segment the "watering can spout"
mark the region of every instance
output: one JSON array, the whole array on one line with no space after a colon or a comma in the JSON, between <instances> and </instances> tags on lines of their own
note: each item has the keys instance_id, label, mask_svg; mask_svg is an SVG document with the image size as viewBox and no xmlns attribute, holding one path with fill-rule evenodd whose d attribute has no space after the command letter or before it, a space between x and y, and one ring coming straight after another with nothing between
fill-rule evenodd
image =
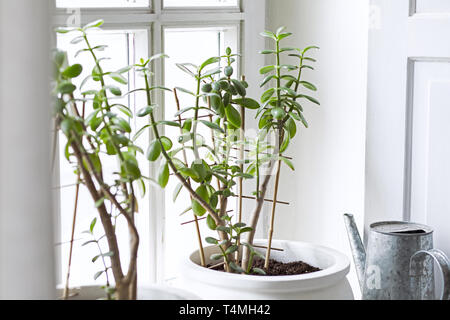
<instances>
[{"instance_id":1,"label":"watering can spout","mask_svg":"<svg viewBox=\"0 0 450 320\"><path fill-rule=\"evenodd\" d=\"M355 265L361 290L363 289L365 274L366 252L353 216L352 214L344 214L344 221L346 226Z\"/></svg>"}]
</instances>

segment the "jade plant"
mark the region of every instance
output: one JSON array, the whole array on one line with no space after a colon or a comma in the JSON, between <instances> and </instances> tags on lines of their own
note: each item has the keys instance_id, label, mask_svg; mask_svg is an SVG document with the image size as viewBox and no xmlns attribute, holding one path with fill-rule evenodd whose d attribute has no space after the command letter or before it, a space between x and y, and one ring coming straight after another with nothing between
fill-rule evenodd
<instances>
[{"instance_id":1,"label":"jade plant","mask_svg":"<svg viewBox=\"0 0 450 320\"><path fill-rule=\"evenodd\" d=\"M102 66L103 58L98 58L98 53L106 49L104 45L92 46L88 37L88 32L101 26L104 22L99 20L80 28L58 28L57 33L75 33L72 44L83 43L83 48L77 52L76 56L87 55L91 57L94 66L87 77L77 87L73 81L83 73L83 67L80 63L69 64L67 52L58 50L54 51L54 111L55 127L66 136L65 154L66 160L73 164L78 178L77 189L80 184L85 186L91 197L105 234L99 238L94 238L94 229L98 218L93 219L87 232L91 238L83 245L96 245L100 253L91 259L94 263L98 258L103 264L102 268L94 275L96 279L103 275L106 279L106 289L108 297L124 300L136 299L137 269L137 260L139 244L139 235L134 216L138 211L139 188L141 195L145 194L145 180L150 179L143 175L136 155L144 151L132 139L132 129L130 122L135 115L129 107L116 101L123 95L121 87L127 83L126 74L135 66L128 66L114 71L104 70ZM116 226L123 218L127 223L130 241L129 262L127 268L122 264ZM112 173L107 168L106 162L118 163L116 168ZM102 250L105 241L108 249ZM118 85L106 84L112 82Z\"/></svg>"},{"instance_id":2,"label":"jade plant","mask_svg":"<svg viewBox=\"0 0 450 320\"><path fill-rule=\"evenodd\" d=\"M263 67L260 72L266 76L260 87L270 86L258 101L247 96L248 84L243 76L237 79L235 65L239 56L228 47L223 56L209 58L199 65L189 63L177 64L178 68L192 78L194 90L183 88L168 89L154 84L153 64L157 60L167 58L163 53L117 70L105 70L102 66L103 58L98 58L97 52L105 50L106 46L91 46L88 35L90 30L99 28L104 22L100 20L79 28L59 28L58 33L75 33L72 43L83 43L84 47L75 55L90 55L94 67L78 87L73 81L82 74L83 67L80 63L70 64L66 52L55 50L54 57L55 74L54 79L54 116L56 128L66 136L65 157L74 164L80 184L86 187L91 196L104 232L100 238L93 237L97 219L93 220L87 233L93 238L84 244L97 246L100 253L91 260L101 259L103 267L94 277L105 276L108 297L119 299L136 299L137 257L139 245L139 235L135 221L138 205L137 188L144 196L146 181L157 183L162 188L166 188L170 179L177 179L178 183L173 196L174 202L183 190L189 194L191 201L187 210L194 214L201 264L207 266L199 224L203 218L211 230L217 231L217 236L204 239L207 243L218 246L218 253L208 258L221 263L227 272L249 274L265 274L270 256L280 171L283 163L294 170L291 159L284 156L292 139L296 136L298 123L308 128L303 112L304 102L320 103L301 90L317 91L316 87L302 78L304 69L313 69L308 63L315 60L307 55L313 47L302 49L281 47L282 40L291 35L281 28L274 33L264 31L263 36L273 40L275 47L260 53L275 56L275 64ZM271 223L265 257L252 246L255 232L271 178L276 167L275 184ZM164 90L173 96L178 112L169 119L158 119L155 112L159 107L153 100L153 91ZM126 272L121 260L116 226L124 217L130 234L130 255ZM146 103L135 114L129 106L117 102L119 98L138 92L145 93ZM127 84L126 74L132 70L142 77L144 86L128 92L122 92L122 86ZM140 167L149 165L138 161L140 153L150 162L160 166L155 181L143 175ZM259 134L255 137L247 137L245 130L245 117L251 112L259 121ZM252 198L257 202L248 224L243 221L242 202L243 198ZM253 197L243 196L243 183L248 180L256 181ZM136 117L146 119L148 124L135 131L130 124ZM168 138L163 131L166 126L177 127L180 134ZM138 145L138 138L145 133L153 139L148 145ZM265 269L256 268L252 265L255 257L266 260ZM237 214L230 214L229 204L237 198L239 203ZM114 159L118 167L112 172L107 172L105 162ZM281 63L286 54L297 61L295 65ZM184 105L181 95L194 103ZM101 241L106 241L108 251L102 250ZM201 135L205 130L212 132L208 138ZM270 142L269 136L275 136L275 143Z\"/></svg>"},{"instance_id":3,"label":"jade plant","mask_svg":"<svg viewBox=\"0 0 450 320\"><path fill-rule=\"evenodd\" d=\"M262 35L273 40L274 48L260 53L275 56L275 64L263 67L260 72L266 76L260 86L273 85L262 94L260 102L247 96L248 85L244 77L240 79L233 77L235 70L233 66L238 56L228 48L223 56L210 58L199 65L189 63L177 64L178 69L192 77L194 91L184 88L174 88L174 95L178 111L169 123L180 128L182 134L176 138L180 145L176 149L170 139L162 135L159 128L161 123L155 120L154 109L149 92L150 75L145 74L147 87L143 89L148 95L148 105L143 115L150 115L150 124L155 138L148 151L148 160L153 161L161 160L158 182L165 189L171 175L179 181L174 200L183 188L191 196L191 210L197 219L206 216L206 222L209 228L217 232L217 238L209 237L205 240L210 244L218 246L219 252L209 258L223 262L226 272L253 274L265 274L269 264L281 167L283 162L294 171L293 163L284 155L297 132L297 123L308 127L303 108L304 102L320 105L317 100L301 90L316 91L316 87L302 78L304 69L313 69L310 63L316 61L307 54L316 46L301 49L281 47L282 40L290 36L282 27L275 33L265 31ZM253 248L254 236L273 171L276 165L275 184L271 221L265 258ZM256 205L248 225L242 221L242 181L256 179L255 201ZM260 131L256 138L251 139L245 135L246 110L252 111L258 120ZM229 214L228 205L236 196L239 200L239 213L235 216ZM178 91L196 101L193 106L181 106ZM252 267L255 255L265 259L265 270ZM199 125L212 130L212 138L208 139L200 134ZM282 63L282 59L286 54L297 61L295 65ZM206 267L204 252L201 241L199 241L201 264ZM275 144L267 140L270 135L275 135Z\"/></svg>"}]
</instances>

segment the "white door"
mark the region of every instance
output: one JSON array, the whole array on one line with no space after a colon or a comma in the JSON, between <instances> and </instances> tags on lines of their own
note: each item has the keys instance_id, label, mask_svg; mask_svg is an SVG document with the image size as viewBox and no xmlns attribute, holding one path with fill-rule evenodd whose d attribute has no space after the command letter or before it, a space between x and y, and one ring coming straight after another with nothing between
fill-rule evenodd
<instances>
[{"instance_id":1,"label":"white door","mask_svg":"<svg viewBox=\"0 0 450 320\"><path fill-rule=\"evenodd\" d=\"M382 220L409 220L427 224L435 228L435 246L450 255L450 0L372 0L370 41L369 46L369 71L367 139L366 200L365 225Z\"/></svg>"}]
</instances>

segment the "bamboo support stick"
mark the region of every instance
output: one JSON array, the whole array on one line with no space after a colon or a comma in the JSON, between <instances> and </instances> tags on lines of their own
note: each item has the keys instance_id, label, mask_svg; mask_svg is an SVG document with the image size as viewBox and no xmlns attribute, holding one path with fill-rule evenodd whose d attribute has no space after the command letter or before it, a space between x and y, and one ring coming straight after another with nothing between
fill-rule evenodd
<instances>
[{"instance_id":1,"label":"bamboo support stick","mask_svg":"<svg viewBox=\"0 0 450 320\"><path fill-rule=\"evenodd\" d=\"M194 213L194 219L197 237L199 248L201 263L202 267L206 267L206 263L204 250L201 235L198 218ZM175 90L174 88L174 94L176 102L177 109L178 113L181 110L176 88ZM180 128L181 134L183 134L181 126L182 125L182 121L181 116L178 116L178 120L180 124ZM187 165L187 157L186 152L183 148L183 154L184 160ZM190 186L190 181L188 181L188 182ZM191 200L192 202L192 198L191 196Z\"/></svg>"},{"instance_id":2,"label":"bamboo support stick","mask_svg":"<svg viewBox=\"0 0 450 320\"><path fill-rule=\"evenodd\" d=\"M63 295L63 299L66 300L69 298L69 283L71 267L72 262L73 250L74 237L75 231L76 222L78 206L80 184L78 183L77 182L76 188L74 204L73 217L71 234L70 247L69 252L68 267L66 275L66 281L64 290ZM77 181L81 180L80 179L80 170L77 175Z\"/></svg>"},{"instance_id":3,"label":"bamboo support stick","mask_svg":"<svg viewBox=\"0 0 450 320\"><path fill-rule=\"evenodd\" d=\"M212 119L212 115L200 115L196 118L201 119L209 118L211 117ZM177 121L177 122L181 120L182 121L190 120L187 118L180 118L180 115L178 118L173 121Z\"/></svg>"},{"instance_id":4,"label":"bamboo support stick","mask_svg":"<svg viewBox=\"0 0 450 320\"><path fill-rule=\"evenodd\" d=\"M274 225L276 208L278 191L280 174L281 170L281 160L278 160L277 167L277 171L275 183L274 195L274 199L272 208L270 225L268 243L264 268L267 270L269 266L270 255L272 243L273 234L274 230Z\"/></svg>"},{"instance_id":5,"label":"bamboo support stick","mask_svg":"<svg viewBox=\"0 0 450 320\"><path fill-rule=\"evenodd\" d=\"M231 149L236 151L240 151L240 148L232 147ZM289 160L293 160L293 158L291 157L285 156L283 157ZM248 149L244 149L245 152L252 152L252 151ZM260 153L263 155L272 155L269 153Z\"/></svg>"},{"instance_id":6,"label":"bamboo support stick","mask_svg":"<svg viewBox=\"0 0 450 320\"><path fill-rule=\"evenodd\" d=\"M82 169L78 168L75 195L74 204L73 217L71 235L70 245L69 252L68 267L66 277L66 282L65 287L63 293L63 299L66 300L69 298L69 284L71 267L72 261L73 251L73 247L75 231L76 221L78 208L79 196L79 192L81 181L81 170ZM82 107L82 112L81 116L84 120L85 114L86 104L87 103L83 102ZM56 143L57 133L55 132L54 150L55 152L57 144ZM56 119L54 123L56 124ZM56 125L55 129L56 131ZM76 108L75 109L77 112Z\"/></svg>"},{"instance_id":7,"label":"bamboo support stick","mask_svg":"<svg viewBox=\"0 0 450 320\"><path fill-rule=\"evenodd\" d=\"M216 142L214 134L214 130L211 129L211 135L214 148L215 151L216 146ZM219 190L221 190L221 183L219 179L217 178L218 191ZM210 97L207 98L208 104L208 108L211 109L211 102ZM209 118L210 122L213 122L213 118L211 114L210 113Z\"/></svg>"},{"instance_id":8,"label":"bamboo support stick","mask_svg":"<svg viewBox=\"0 0 450 320\"><path fill-rule=\"evenodd\" d=\"M181 225L186 225L192 223L194 223L196 220L193 220L189 221L181 223ZM201 217L203 218L198 218L197 217L197 221L201 221L206 219L206 217ZM233 210L228 210L227 213L229 213L233 212Z\"/></svg>"},{"instance_id":9,"label":"bamboo support stick","mask_svg":"<svg viewBox=\"0 0 450 320\"><path fill-rule=\"evenodd\" d=\"M54 187L52 187L52 190L58 190L67 188L74 187L80 184L82 184L82 180L80 178L80 182L66 185L62 185Z\"/></svg>"},{"instance_id":10,"label":"bamboo support stick","mask_svg":"<svg viewBox=\"0 0 450 320\"><path fill-rule=\"evenodd\" d=\"M56 159L56 150L58 145L57 140L58 142L58 137L57 122L55 118L54 123L54 129L52 145L52 149L51 168L51 172L53 173L55 167Z\"/></svg>"},{"instance_id":11,"label":"bamboo support stick","mask_svg":"<svg viewBox=\"0 0 450 320\"><path fill-rule=\"evenodd\" d=\"M239 159L241 162L240 166L240 170L243 174L244 169L245 145L244 146L245 138L245 129L246 125L245 120L245 107L241 105L241 121L240 136L240 140L241 146L239 152ZM238 223L242 223L243 205L243 177L239 177L239 190L238 213ZM239 249L236 253L236 260L239 261L240 259L240 253ZM240 246L241 240L239 234L236 242L238 247ZM242 76L242 80L245 81L245 76Z\"/></svg>"},{"instance_id":12,"label":"bamboo support stick","mask_svg":"<svg viewBox=\"0 0 450 320\"><path fill-rule=\"evenodd\" d=\"M257 198L256 197L246 196L243 195L242 198L244 199L253 200L257 200ZM277 204L290 205L290 203L289 202L281 201L277 200L276 202ZM272 199L264 199L265 202L269 202L272 203L275 201ZM236 197L238 196L233 196Z\"/></svg>"},{"instance_id":13,"label":"bamboo support stick","mask_svg":"<svg viewBox=\"0 0 450 320\"><path fill-rule=\"evenodd\" d=\"M196 218L198 219L188 221L181 223L182 226L185 225L200 221L207 219L205 218L207 217L203 217L201 218Z\"/></svg>"},{"instance_id":14,"label":"bamboo support stick","mask_svg":"<svg viewBox=\"0 0 450 320\"><path fill-rule=\"evenodd\" d=\"M226 262L223 262L219 263L215 265L208 267L208 269L213 269L219 267L226 264L224 263Z\"/></svg>"},{"instance_id":15,"label":"bamboo support stick","mask_svg":"<svg viewBox=\"0 0 450 320\"><path fill-rule=\"evenodd\" d=\"M263 249L268 249L268 247L264 246L257 245L253 245L253 247ZM284 250L285 249L275 248L272 247L271 250L276 251L278 251L283 252Z\"/></svg>"}]
</instances>

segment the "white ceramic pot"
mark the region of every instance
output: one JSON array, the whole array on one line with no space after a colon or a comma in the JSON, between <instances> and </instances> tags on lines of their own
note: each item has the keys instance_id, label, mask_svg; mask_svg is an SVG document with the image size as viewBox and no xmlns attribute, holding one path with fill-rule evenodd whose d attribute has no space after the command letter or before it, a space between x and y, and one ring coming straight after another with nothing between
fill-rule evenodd
<instances>
[{"instance_id":1,"label":"white ceramic pot","mask_svg":"<svg viewBox=\"0 0 450 320\"><path fill-rule=\"evenodd\" d=\"M200 266L200 258L197 250L182 262L182 279L183 287L203 299L222 300L226 299L249 300L343 300L354 299L351 287L346 277L349 271L350 265L349 259L343 254L333 249L308 243L300 242L274 240L272 247L281 249L285 251L272 251L271 258L283 262L303 261L322 270L308 274L289 276L256 276L232 274L206 269ZM218 253L215 246L205 248L205 253L208 263L215 263L208 259L213 253ZM268 241L257 240L254 244L265 245Z\"/></svg>"},{"instance_id":2,"label":"white ceramic pot","mask_svg":"<svg viewBox=\"0 0 450 320\"><path fill-rule=\"evenodd\" d=\"M170 287L154 285L155 286L143 286L138 288L138 300L198 300L199 298L190 292L184 291L185 290ZM97 286L83 286L78 288L74 288L70 290L70 296L69 300L95 300L102 299L106 296L104 291L101 287ZM62 297L63 293L62 289L58 288L57 291L58 297Z\"/></svg>"}]
</instances>

